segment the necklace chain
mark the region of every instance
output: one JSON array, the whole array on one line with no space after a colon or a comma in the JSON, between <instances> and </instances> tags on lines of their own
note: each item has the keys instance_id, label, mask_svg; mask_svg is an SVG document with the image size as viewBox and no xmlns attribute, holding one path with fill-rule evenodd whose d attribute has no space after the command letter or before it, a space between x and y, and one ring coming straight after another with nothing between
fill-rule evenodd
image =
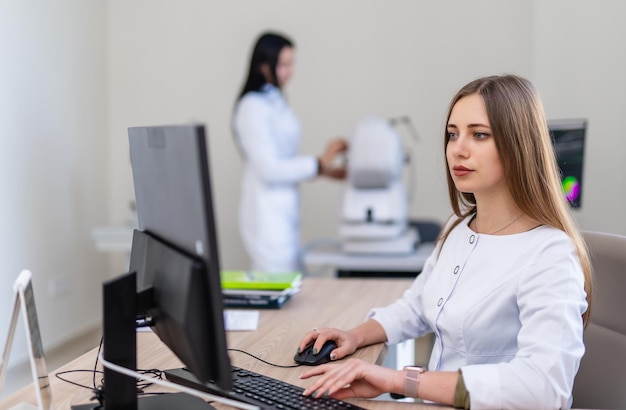
<instances>
[{"instance_id":1,"label":"necklace chain","mask_svg":"<svg viewBox=\"0 0 626 410\"><path fill-rule=\"evenodd\" d=\"M500 232L509 227L523 216L523 213L519 215L510 222L501 228L493 232L489 233L484 233L487 235L493 235ZM478 226L478 220L476 217L475 221L476 233L480 233Z\"/></svg>"}]
</instances>

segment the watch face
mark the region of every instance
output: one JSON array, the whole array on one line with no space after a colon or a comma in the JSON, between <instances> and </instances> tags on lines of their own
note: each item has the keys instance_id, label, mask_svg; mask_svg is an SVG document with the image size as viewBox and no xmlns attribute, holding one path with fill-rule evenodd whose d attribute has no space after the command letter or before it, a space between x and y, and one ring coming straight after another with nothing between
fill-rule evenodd
<instances>
[{"instance_id":1,"label":"watch face","mask_svg":"<svg viewBox=\"0 0 626 410\"><path fill-rule=\"evenodd\" d=\"M405 371L409 370L419 372L417 373L422 373L426 371L426 368L421 366L404 366L403 370Z\"/></svg>"}]
</instances>

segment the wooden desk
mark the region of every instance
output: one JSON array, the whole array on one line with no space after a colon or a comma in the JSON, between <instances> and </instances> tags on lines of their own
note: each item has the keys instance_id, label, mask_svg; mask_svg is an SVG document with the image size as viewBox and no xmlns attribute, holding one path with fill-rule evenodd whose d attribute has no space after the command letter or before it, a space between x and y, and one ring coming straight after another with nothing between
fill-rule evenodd
<instances>
[{"instance_id":1,"label":"wooden desk","mask_svg":"<svg viewBox=\"0 0 626 410\"><path fill-rule=\"evenodd\" d=\"M367 313L372 307L383 306L397 299L412 281L408 279L360 279L306 278L300 294L296 295L280 310L261 310L258 330L249 332L227 332L228 348L240 349L255 355L274 364L292 364L297 345L304 333L315 327L334 327L346 329L356 326L363 321ZM50 378L54 409L67 409L72 405L90 402L92 395L90 391L59 380L55 375L58 371L73 370L93 370L97 352L96 348L51 373ZM151 333L138 333L138 368L144 369L153 368L164 369L183 366L181 362L161 343L157 336ZM242 353L230 351L231 363L305 388L311 381L298 378L303 368L279 368L270 366ZM401 408L440 409L446 407L411 403L357 400L358 404L366 408L377 409ZM28 386L0 402L0 409L7 409L20 402L37 403L32 386ZM381 363L385 350L382 344L361 349L352 356L372 362ZM88 372L65 375L65 377L85 385L92 385L92 375Z\"/></svg>"}]
</instances>

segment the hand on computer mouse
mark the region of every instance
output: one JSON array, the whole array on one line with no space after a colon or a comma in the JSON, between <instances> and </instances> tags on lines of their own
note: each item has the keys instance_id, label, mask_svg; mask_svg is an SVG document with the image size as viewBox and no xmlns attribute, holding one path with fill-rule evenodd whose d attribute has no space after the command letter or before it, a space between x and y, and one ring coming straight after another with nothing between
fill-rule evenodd
<instances>
[{"instance_id":1,"label":"hand on computer mouse","mask_svg":"<svg viewBox=\"0 0 626 410\"><path fill-rule=\"evenodd\" d=\"M355 352L358 346L356 338L350 332L332 328L327 328L319 329L315 328L311 331L306 333L304 338L300 342L296 355L302 354L305 350L310 349L311 353L316 352L320 352L325 347L327 342L333 342L335 347L329 351L330 355L329 360L335 360L340 359Z\"/></svg>"},{"instance_id":2,"label":"hand on computer mouse","mask_svg":"<svg viewBox=\"0 0 626 410\"><path fill-rule=\"evenodd\" d=\"M294 362L305 365L318 365L330 362L331 360L331 352L338 347L335 342L330 339L323 344L322 348L318 350L314 350L314 345L313 343L309 345L303 350L297 353L294 357Z\"/></svg>"}]
</instances>

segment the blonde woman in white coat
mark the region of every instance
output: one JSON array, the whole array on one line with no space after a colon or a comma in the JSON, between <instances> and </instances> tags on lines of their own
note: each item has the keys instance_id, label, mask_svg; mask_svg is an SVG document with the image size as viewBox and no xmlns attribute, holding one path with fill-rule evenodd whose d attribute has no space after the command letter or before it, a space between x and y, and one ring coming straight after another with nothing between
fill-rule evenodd
<instances>
[{"instance_id":1,"label":"blonde woman in white coat","mask_svg":"<svg viewBox=\"0 0 626 410\"><path fill-rule=\"evenodd\" d=\"M333 167L334 157L347 149L347 143L342 139L332 139L321 156L299 155L301 132L300 123L284 96L283 89L293 75L294 57L294 46L292 41L280 34L264 33L258 38L253 51L247 80L239 96L235 109L233 123L235 138L245 162L241 191L241 199L239 213L239 229L247 252L251 259L251 269L268 272L284 272L300 270L300 222L299 183L322 176L337 179L344 179L347 171L342 167Z\"/></svg>"},{"instance_id":2,"label":"blonde woman in white coat","mask_svg":"<svg viewBox=\"0 0 626 410\"><path fill-rule=\"evenodd\" d=\"M385 392L396 393L466 409L563 409L571 407L573 382L584 352L583 328L590 314L593 278L588 252L561 190L560 179L540 97L532 82L514 75L481 77L463 87L451 101L443 137L450 202L454 213L422 271L402 297L387 307L373 309L366 321L351 330L322 328L309 331L297 347L301 350L315 340L314 349L319 349L328 340L334 340L339 346L330 353L333 361L351 354L361 347L379 342L394 343L433 333L435 342L427 368L409 364L403 371L386 368L355 359L319 366L303 373L302 378L318 376L303 393L317 397L327 395L340 399L355 397L374 397Z\"/></svg>"}]
</instances>

